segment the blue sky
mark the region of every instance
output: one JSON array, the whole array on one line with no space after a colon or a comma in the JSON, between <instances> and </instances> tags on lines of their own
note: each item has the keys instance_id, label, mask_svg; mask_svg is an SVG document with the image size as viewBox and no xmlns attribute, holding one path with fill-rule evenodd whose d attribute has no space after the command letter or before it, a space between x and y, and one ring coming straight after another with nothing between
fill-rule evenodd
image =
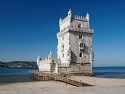
<instances>
[{"instance_id":1,"label":"blue sky","mask_svg":"<svg viewBox=\"0 0 125 94\"><path fill-rule=\"evenodd\" d=\"M61 17L63 18L67 16L67 13L70 7L72 9L73 15L76 15L85 16L87 12L90 14L90 27L94 29L93 40L93 48L95 55L94 67L95 66L125 66L125 0L0 0L0 61L13 61L17 60L36 61L38 54L43 58L44 58L48 55L50 50L51 50L55 58L56 56L57 58L57 41L56 34L59 30L59 18Z\"/></svg>"}]
</instances>

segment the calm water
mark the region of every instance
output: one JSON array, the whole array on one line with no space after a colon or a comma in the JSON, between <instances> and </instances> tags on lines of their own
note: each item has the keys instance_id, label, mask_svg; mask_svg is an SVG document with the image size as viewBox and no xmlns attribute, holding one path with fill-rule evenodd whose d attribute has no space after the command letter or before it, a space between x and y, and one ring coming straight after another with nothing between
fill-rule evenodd
<instances>
[{"instance_id":1,"label":"calm water","mask_svg":"<svg viewBox=\"0 0 125 94\"><path fill-rule=\"evenodd\" d=\"M125 79L125 66L123 67L93 67L93 71L96 77L110 78L118 78Z\"/></svg>"},{"instance_id":2,"label":"calm water","mask_svg":"<svg viewBox=\"0 0 125 94\"><path fill-rule=\"evenodd\" d=\"M33 81L31 78L30 73L29 75L29 70L38 70L38 68L28 67L0 67L0 83L6 83L21 82L29 82Z\"/></svg>"},{"instance_id":3,"label":"calm water","mask_svg":"<svg viewBox=\"0 0 125 94\"><path fill-rule=\"evenodd\" d=\"M38 70L38 68L26 67L17 67L19 68L15 67L0 67L0 83L6 83L21 82L28 82L33 81L30 76L30 75L28 71L31 70ZM96 77L100 77L113 78L118 78L125 79L125 67L93 67L93 72L94 72Z\"/></svg>"}]
</instances>

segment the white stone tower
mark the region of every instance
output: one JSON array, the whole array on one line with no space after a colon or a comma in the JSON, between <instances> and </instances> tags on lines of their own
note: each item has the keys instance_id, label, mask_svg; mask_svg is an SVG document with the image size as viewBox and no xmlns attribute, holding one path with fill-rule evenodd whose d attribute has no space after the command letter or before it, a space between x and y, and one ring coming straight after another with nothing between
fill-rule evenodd
<instances>
[{"instance_id":1,"label":"white stone tower","mask_svg":"<svg viewBox=\"0 0 125 94\"><path fill-rule=\"evenodd\" d=\"M77 16L73 16L72 13L71 8L68 12L68 16L63 19L60 18L59 22L60 30L57 34L58 42L57 49L57 53L58 57L57 58L61 61L59 65L59 68L63 68L61 69L67 68L66 70L70 71L85 72L92 73L92 66L94 58L93 56L92 43L92 34L94 33L93 29L90 29L90 18L88 12L86 16L87 17ZM61 71L63 71L62 69Z\"/></svg>"}]
</instances>

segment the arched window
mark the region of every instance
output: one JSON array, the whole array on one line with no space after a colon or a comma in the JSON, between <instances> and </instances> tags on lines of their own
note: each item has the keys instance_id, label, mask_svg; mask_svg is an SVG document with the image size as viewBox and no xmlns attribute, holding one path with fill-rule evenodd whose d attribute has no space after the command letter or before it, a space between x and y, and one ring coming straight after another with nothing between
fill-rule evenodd
<instances>
[{"instance_id":1,"label":"arched window","mask_svg":"<svg viewBox=\"0 0 125 94\"><path fill-rule=\"evenodd\" d=\"M81 54L80 52L79 57L82 57L82 53Z\"/></svg>"},{"instance_id":2,"label":"arched window","mask_svg":"<svg viewBox=\"0 0 125 94\"><path fill-rule=\"evenodd\" d=\"M82 39L83 36L81 35L79 35L79 39Z\"/></svg>"},{"instance_id":3,"label":"arched window","mask_svg":"<svg viewBox=\"0 0 125 94\"><path fill-rule=\"evenodd\" d=\"M64 58L64 54L62 54L63 59Z\"/></svg>"},{"instance_id":4,"label":"arched window","mask_svg":"<svg viewBox=\"0 0 125 94\"><path fill-rule=\"evenodd\" d=\"M84 43L80 43L80 47L84 47Z\"/></svg>"},{"instance_id":5,"label":"arched window","mask_svg":"<svg viewBox=\"0 0 125 94\"><path fill-rule=\"evenodd\" d=\"M82 26L82 24L80 22L78 25L79 30Z\"/></svg>"},{"instance_id":6,"label":"arched window","mask_svg":"<svg viewBox=\"0 0 125 94\"><path fill-rule=\"evenodd\" d=\"M64 36L63 35L62 40L64 40Z\"/></svg>"},{"instance_id":7,"label":"arched window","mask_svg":"<svg viewBox=\"0 0 125 94\"><path fill-rule=\"evenodd\" d=\"M64 50L64 44L62 44L61 49L62 53Z\"/></svg>"}]
</instances>

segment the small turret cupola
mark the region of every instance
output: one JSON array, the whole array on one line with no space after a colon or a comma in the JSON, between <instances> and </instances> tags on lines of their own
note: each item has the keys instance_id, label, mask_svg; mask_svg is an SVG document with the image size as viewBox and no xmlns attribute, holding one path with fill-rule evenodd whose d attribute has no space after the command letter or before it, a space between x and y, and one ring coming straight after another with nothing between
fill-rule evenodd
<instances>
[{"instance_id":1,"label":"small turret cupola","mask_svg":"<svg viewBox=\"0 0 125 94\"><path fill-rule=\"evenodd\" d=\"M87 23L87 28L90 28L89 24L90 20L90 15L89 17L88 11L86 17L86 18L88 22Z\"/></svg>"},{"instance_id":2,"label":"small turret cupola","mask_svg":"<svg viewBox=\"0 0 125 94\"><path fill-rule=\"evenodd\" d=\"M52 55L51 49L50 51L50 55Z\"/></svg>"},{"instance_id":3,"label":"small turret cupola","mask_svg":"<svg viewBox=\"0 0 125 94\"><path fill-rule=\"evenodd\" d=\"M70 8L68 12L68 17L72 17L72 12Z\"/></svg>"},{"instance_id":4,"label":"small turret cupola","mask_svg":"<svg viewBox=\"0 0 125 94\"><path fill-rule=\"evenodd\" d=\"M53 58L52 52L50 50L50 54L49 54L47 59L48 59L49 62L52 62Z\"/></svg>"},{"instance_id":5,"label":"small turret cupola","mask_svg":"<svg viewBox=\"0 0 125 94\"><path fill-rule=\"evenodd\" d=\"M37 60L37 64L39 67L40 64L41 59L42 60L38 54Z\"/></svg>"},{"instance_id":6,"label":"small turret cupola","mask_svg":"<svg viewBox=\"0 0 125 94\"><path fill-rule=\"evenodd\" d=\"M60 16L59 24L61 24L62 18Z\"/></svg>"},{"instance_id":7,"label":"small turret cupola","mask_svg":"<svg viewBox=\"0 0 125 94\"><path fill-rule=\"evenodd\" d=\"M41 60L41 58L38 54L37 60Z\"/></svg>"},{"instance_id":8,"label":"small turret cupola","mask_svg":"<svg viewBox=\"0 0 125 94\"><path fill-rule=\"evenodd\" d=\"M89 22L90 18L88 12L87 13L86 18Z\"/></svg>"}]
</instances>

